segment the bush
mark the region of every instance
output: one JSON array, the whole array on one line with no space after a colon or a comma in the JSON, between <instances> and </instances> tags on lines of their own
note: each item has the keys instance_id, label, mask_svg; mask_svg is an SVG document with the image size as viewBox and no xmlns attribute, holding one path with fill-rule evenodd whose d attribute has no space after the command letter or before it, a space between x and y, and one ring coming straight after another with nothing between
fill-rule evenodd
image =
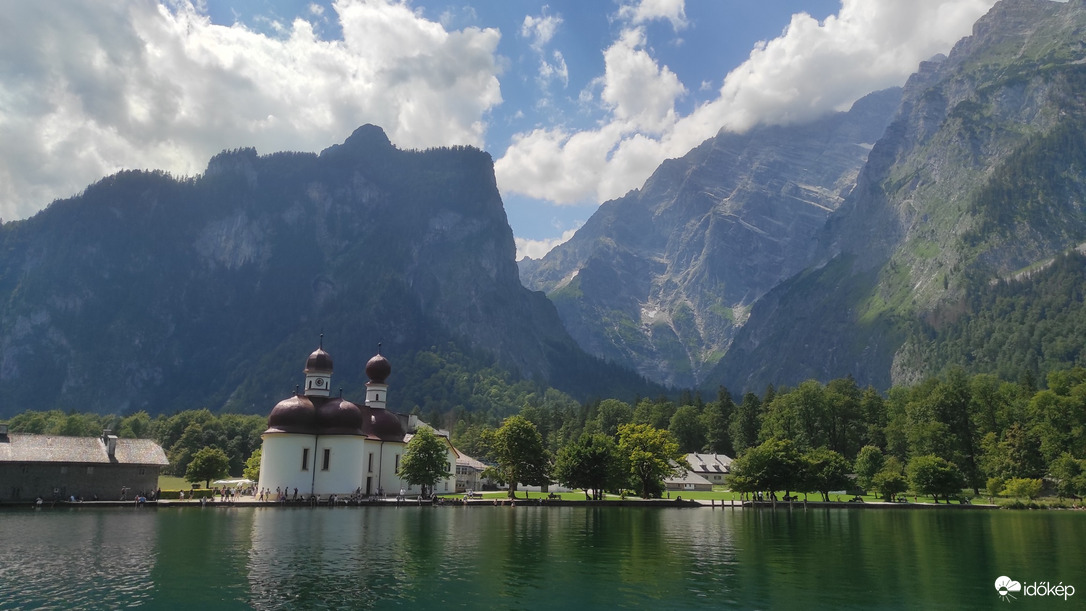
<instances>
[{"instance_id":1,"label":"bush","mask_svg":"<svg viewBox=\"0 0 1086 611\"><path fill-rule=\"evenodd\" d=\"M1043 488L1043 480L1039 479L1023 478L1013 478L1006 482L1005 491L1006 495L1017 498L1025 497L1030 500L1032 500L1039 496Z\"/></svg>"}]
</instances>

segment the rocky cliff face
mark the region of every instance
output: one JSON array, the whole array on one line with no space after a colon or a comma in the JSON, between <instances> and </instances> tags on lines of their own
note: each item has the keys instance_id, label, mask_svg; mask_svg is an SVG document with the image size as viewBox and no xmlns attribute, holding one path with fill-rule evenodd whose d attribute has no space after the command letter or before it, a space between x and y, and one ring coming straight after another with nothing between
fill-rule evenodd
<instances>
[{"instance_id":1,"label":"rocky cliff face","mask_svg":"<svg viewBox=\"0 0 1086 611\"><path fill-rule=\"evenodd\" d=\"M262 413L299 383L304 359L325 333L324 346L337 359L333 384L357 395L365 384L364 365L381 341L390 361L405 363L414 350L449 346L525 377L568 387L570 362L586 377L624 380L577 350L547 299L520 286L512 236L496 186L490 156L472 148L406 152L394 148L379 128L365 125L344 142L317 155L288 153L259 156L251 148L223 153L211 160L204 175L179 181L162 173L126 172L102 180L77 197L56 202L30 220L5 224L0 231L0 329L0 414L54 408L123 413L146 408L150 413L204 407Z\"/></svg>"},{"instance_id":2,"label":"rocky cliff face","mask_svg":"<svg viewBox=\"0 0 1086 611\"><path fill-rule=\"evenodd\" d=\"M849 194L874 142L880 137L898 105L900 89L875 93L857 102L851 110L800 126L756 128L744 134L720 133L680 159L666 161L640 190L604 204L572 239L538 261L521 261L521 278L527 286L549 294L571 334L589 353L633 367L652 380L687 387L704 382L706 373L728 349L756 301L776 285L811 264L817 236L827 218Z\"/></svg>"},{"instance_id":3,"label":"rocky cliff face","mask_svg":"<svg viewBox=\"0 0 1086 611\"><path fill-rule=\"evenodd\" d=\"M976 24L972 35L959 43L948 56L924 64L906 86L899 112L873 150L855 189L827 223L818 264L774 290L753 308L750 320L710 379L729 383L734 389L855 375L862 382L884 387L929 376L921 350L914 343L917 329L951 323L967 309L968 297L1022 268L1047 259L1086 240L1086 148L1080 135L1086 123L1086 49L1082 34L1086 29L1086 6L1082 1L1004 0Z\"/></svg>"}]
</instances>

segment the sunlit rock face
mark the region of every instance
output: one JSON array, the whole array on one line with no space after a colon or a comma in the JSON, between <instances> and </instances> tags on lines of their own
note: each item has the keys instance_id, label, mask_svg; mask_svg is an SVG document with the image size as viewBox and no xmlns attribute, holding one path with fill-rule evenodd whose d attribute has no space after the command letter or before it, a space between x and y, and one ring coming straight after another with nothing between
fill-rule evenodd
<instances>
[{"instance_id":1,"label":"sunlit rock face","mask_svg":"<svg viewBox=\"0 0 1086 611\"><path fill-rule=\"evenodd\" d=\"M697 386L730 345L737 330L746 322L751 305L775 285L811 264L817 237L829 214L840 206L851 190L873 144L879 139L898 105L901 89L890 89L861 98L848 112L836 113L802 125L759 127L742 134L721 132L683 157L665 162L641 189L604 204L575 236L540 260L521 262L521 279L530 288L546 291L572 335L588 352L634 368L649 379L680 386Z\"/></svg>"}]
</instances>

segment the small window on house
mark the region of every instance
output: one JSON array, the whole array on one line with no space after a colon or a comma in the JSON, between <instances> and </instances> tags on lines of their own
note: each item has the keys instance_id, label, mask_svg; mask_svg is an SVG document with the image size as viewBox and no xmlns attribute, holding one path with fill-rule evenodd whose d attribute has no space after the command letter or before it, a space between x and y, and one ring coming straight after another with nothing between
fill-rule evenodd
<instances>
[{"instance_id":1,"label":"small window on house","mask_svg":"<svg viewBox=\"0 0 1086 611\"><path fill-rule=\"evenodd\" d=\"M302 470L307 472L308 468L308 464L309 448L303 448L302 459Z\"/></svg>"},{"instance_id":2,"label":"small window on house","mask_svg":"<svg viewBox=\"0 0 1086 611\"><path fill-rule=\"evenodd\" d=\"M138 470L138 475L142 475L141 476L146 474L146 468L142 467L141 466Z\"/></svg>"},{"instance_id":3,"label":"small window on house","mask_svg":"<svg viewBox=\"0 0 1086 611\"><path fill-rule=\"evenodd\" d=\"M372 452L368 454L368 472L372 472L373 470L373 460L374 456Z\"/></svg>"},{"instance_id":4,"label":"small window on house","mask_svg":"<svg viewBox=\"0 0 1086 611\"><path fill-rule=\"evenodd\" d=\"M394 464L395 468L395 472L399 473L400 455L398 454L395 455L395 460Z\"/></svg>"},{"instance_id":5,"label":"small window on house","mask_svg":"<svg viewBox=\"0 0 1086 611\"><path fill-rule=\"evenodd\" d=\"M330 449L326 448L323 451L322 470L327 471L329 470L330 462Z\"/></svg>"}]
</instances>

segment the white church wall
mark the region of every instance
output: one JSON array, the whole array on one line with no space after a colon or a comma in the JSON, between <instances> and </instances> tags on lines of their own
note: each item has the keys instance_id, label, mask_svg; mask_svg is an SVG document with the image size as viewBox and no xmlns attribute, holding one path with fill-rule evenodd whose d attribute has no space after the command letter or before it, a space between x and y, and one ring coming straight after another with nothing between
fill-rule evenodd
<instances>
[{"instance_id":1,"label":"white church wall","mask_svg":"<svg viewBox=\"0 0 1086 611\"><path fill-rule=\"evenodd\" d=\"M365 451L365 445L363 439L357 436L342 436L322 435L317 437L317 448L314 464L315 470L315 480L314 493L326 497L331 494L348 495L363 486L363 474ZM327 451L327 464L325 459Z\"/></svg>"},{"instance_id":2,"label":"white church wall","mask_svg":"<svg viewBox=\"0 0 1086 611\"><path fill-rule=\"evenodd\" d=\"M297 487L299 496L308 495L312 492L314 456L313 436L279 433L266 433L263 438L260 478L257 487L269 490L273 495L278 487L288 491L288 497L293 496L293 490ZM303 458L306 462L303 469Z\"/></svg>"}]
</instances>

